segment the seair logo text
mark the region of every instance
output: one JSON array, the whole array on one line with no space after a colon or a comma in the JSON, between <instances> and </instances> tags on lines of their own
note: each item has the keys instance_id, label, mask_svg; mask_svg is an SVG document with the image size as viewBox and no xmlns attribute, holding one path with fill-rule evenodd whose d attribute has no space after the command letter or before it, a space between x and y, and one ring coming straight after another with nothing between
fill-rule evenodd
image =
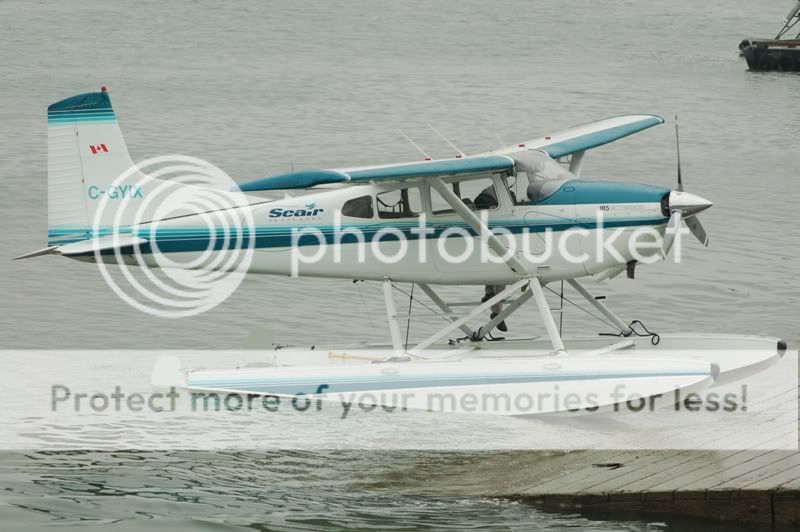
<instances>
[{"instance_id":1,"label":"seair logo text","mask_svg":"<svg viewBox=\"0 0 800 532\"><path fill-rule=\"evenodd\" d=\"M325 210L317 207L315 203L308 203L304 208L294 209L287 209L279 207L270 209L268 214L269 218L284 218L307 217L317 216Z\"/></svg>"},{"instance_id":2,"label":"seair logo text","mask_svg":"<svg viewBox=\"0 0 800 532\"><path fill-rule=\"evenodd\" d=\"M120 186L110 185L107 189L103 189L95 185L92 185L87 188L87 193L90 199L97 199L104 195L110 199L143 198L144 196L142 189L136 185L118 185Z\"/></svg>"}]
</instances>

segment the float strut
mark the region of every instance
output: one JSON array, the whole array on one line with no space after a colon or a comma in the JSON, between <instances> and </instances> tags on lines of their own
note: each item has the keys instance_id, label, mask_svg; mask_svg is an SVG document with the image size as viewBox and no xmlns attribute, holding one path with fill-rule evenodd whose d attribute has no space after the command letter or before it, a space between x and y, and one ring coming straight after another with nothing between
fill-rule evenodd
<instances>
[{"instance_id":1,"label":"float strut","mask_svg":"<svg viewBox=\"0 0 800 532\"><path fill-rule=\"evenodd\" d=\"M488 300L480 304L469 313L453 321L447 326L432 335L418 344L406 353L412 356L416 356L428 347L460 327L467 322L473 319L496 304L502 302L523 286L528 280L522 279L506 287L505 289Z\"/></svg>"},{"instance_id":2,"label":"float strut","mask_svg":"<svg viewBox=\"0 0 800 532\"><path fill-rule=\"evenodd\" d=\"M383 290L385 301L386 309L393 349L396 356L400 356L403 352L402 342L399 324L398 324L395 304L393 294L393 287L390 279L386 278L383 283Z\"/></svg>"},{"instance_id":3,"label":"float strut","mask_svg":"<svg viewBox=\"0 0 800 532\"><path fill-rule=\"evenodd\" d=\"M554 349L555 353L565 353L566 351L554 319L551 312L540 282L537 277L530 278L530 288L532 292Z\"/></svg>"},{"instance_id":4,"label":"float strut","mask_svg":"<svg viewBox=\"0 0 800 532\"><path fill-rule=\"evenodd\" d=\"M484 338L489 332L493 330L496 325L503 321L530 299L533 294L528 286L520 297L508 305L491 320L479 329L476 338L479 340Z\"/></svg>"},{"instance_id":5,"label":"float strut","mask_svg":"<svg viewBox=\"0 0 800 532\"><path fill-rule=\"evenodd\" d=\"M567 282L574 288L592 305L616 326L623 335L626 336L630 335L632 331L630 327L626 324L604 304L602 300L597 299L579 282L575 279L567 279Z\"/></svg>"},{"instance_id":6,"label":"float strut","mask_svg":"<svg viewBox=\"0 0 800 532\"><path fill-rule=\"evenodd\" d=\"M445 316L448 321L452 322L456 321L457 316L452 309L428 284L422 283L418 283L418 285L431 300L443 311ZM470 327L465 324L458 326L468 337L472 337L475 333Z\"/></svg>"}]
</instances>

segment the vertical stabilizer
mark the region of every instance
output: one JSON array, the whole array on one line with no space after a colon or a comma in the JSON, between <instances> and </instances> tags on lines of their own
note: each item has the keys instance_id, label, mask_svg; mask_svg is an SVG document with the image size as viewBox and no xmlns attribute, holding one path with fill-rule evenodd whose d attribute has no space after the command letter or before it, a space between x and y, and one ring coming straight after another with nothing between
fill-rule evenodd
<instances>
[{"instance_id":1,"label":"vertical stabilizer","mask_svg":"<svg viewBox=\"0 0 800 532\"><path fill-rule=\"evenodd\" d=\"M133 166L107 92L104 86L100 91L73 96L48 106L48 245L61 244L87 238L91 230L96 202L104 195L122 196L122 190L111 185L117 178ZM132 188L124 190L126 195L132 195L136 192Z\"/></svg>"}]
</instances>

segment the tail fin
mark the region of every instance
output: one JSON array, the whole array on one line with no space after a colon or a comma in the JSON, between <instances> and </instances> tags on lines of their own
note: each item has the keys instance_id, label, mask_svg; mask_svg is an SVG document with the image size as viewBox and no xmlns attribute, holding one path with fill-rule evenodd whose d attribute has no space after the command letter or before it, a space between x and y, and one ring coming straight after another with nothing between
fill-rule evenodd
<instances>
[{"instance_id":1,"label":"tail fin","mask_svg":"<svg viewBox=\"0 0 800 532\"><path fill-rule=\"evenodd\" d=\"M107 92L104 86L101 91L74 96L48 106L48 246L61 246L112 233L124 233L126 228L137 224L208 212L214 212L265 201L241 193L227 174L205 161L187 156L165 155L143 161L141 169L131 160ZM141 170L153 172L148 176Z\"/></svg>"},{"instance_id":2,"label":"tail fin","mask_svg":"<svg viewBox=\"0 0 800 532\"><path fill-rule=\"evenodd\" d=\"M141 191L130 186L126 187L111 187L115 180L133 166L106 89L100 91L73 96L48 106L48 245L59 245L90 237L98 199L105 195L120 199L141 195Z\"/></svg>"}]
</instances>

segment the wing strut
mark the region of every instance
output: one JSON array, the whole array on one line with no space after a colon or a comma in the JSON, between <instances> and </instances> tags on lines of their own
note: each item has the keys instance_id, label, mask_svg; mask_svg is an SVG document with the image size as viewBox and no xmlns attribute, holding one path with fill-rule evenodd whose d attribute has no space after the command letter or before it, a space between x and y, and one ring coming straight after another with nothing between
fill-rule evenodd
<instances>
[{"instance_id":1,"label":"wing strut","mask_svg":"<svg viewBox=\"0 0 800 532\"><path fill-rule=\"evenodd\" d=\"M580 177L584 156L586 152L585 150L581 150L572 154L571 157L569 167L569 171L575 175L575 176Z\"/></svg>"},{"instance_id":2,"label":"wing strut","mask_svg":"<svg viewBox=\"0 0 800 532\"><path fill-rule=\"evenodd\" d=\"M480 240L486 243L492 251L501 257L506 257L505 262L512 271L520 276L529 277L530 273L526 267L521 263L513 253L509 253L508 249L505 245L473 211L469 209L459 197L455 195L451 189L445 185L441 178L430 178L430 184L448 204L477 234Z\"/></svg>"},{"instance_id":3,"label":"wing strut","mask_svg":"<svg viewBox=\"0 0 800 532\"><path fill-rule=\"evenodd\" d=\"M476 233L481 241L488 245L491 250L499 256L504 258L506 264L512 272L520 276L520 279L478 306L465 316L457 319L452 319L452 310L442 301L437 301L438 297L433 299L436 304L446 312L451 323L414 347L407 354L412 356L417 355L423 350L458 328L464 329L466 323L494 305L506 299L528 282L528 287L520 297L478 331L477 336L471 335L476 340L481 338L492 328L493 324L516 310L530 298L534 297L552 343L555 353L562 353L566 351L542 289L538 276L532 274L491 230L439 177L430 178L430 184L448 204ZM391 322L393 318L393 303L389 302L391 288L387 279L384 283L384 292L387 298L387 306L395 351L399 343L399 331L395 332ZM430 296L431 289L424 286L423 290Z\"/></svg>"}]
</instances>

